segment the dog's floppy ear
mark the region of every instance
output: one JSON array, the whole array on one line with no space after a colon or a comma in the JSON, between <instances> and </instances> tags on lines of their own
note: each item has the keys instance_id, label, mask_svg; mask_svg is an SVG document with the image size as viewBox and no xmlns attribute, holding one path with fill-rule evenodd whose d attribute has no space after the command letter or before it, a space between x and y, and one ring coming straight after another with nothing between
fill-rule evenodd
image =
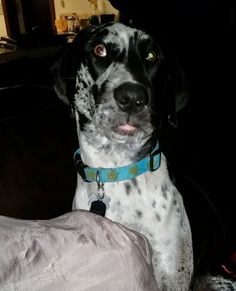
<instances>
[{"instance_id":1,"label":"dog's floppy ear","mask_svg":"<svg viewBox=\"0 0 236 291\"><path fill-rule=\"evenodd\" d=\"M171 91L169 96L168 113L168 120L170 124L174 127L178 127L178 122L177 113L183 108L184 108L188 101L189 97L189 83L186 78L181 68L176 68L170 73L169 78L170 85Z\"/></svg>"},{"instance_id":2,"label":"dog's floppy ear","mask_svg":"<svg viewBox=\"0 0 236 291\"><path fill-rule=\"evenodd\" d=\"M168 122L171 126L176 127L178 126L178 120L177 116L179 111L184 108L188 101L189 97L189 83L181 67L178 62L178 59L175 53L166 44L165 40L160 36L157 43L161 53L162 59L156 74L154 82L154 89L158 97L159 101L158 107L159 105L161 109L160 116L162 122Z\"/></svg>"},{"instance_id":3,"label":"dog's floppy ear","mask_svg":"<svg viewBox=\"0 0 236 291\"><path fill-rule=\"evenodd\" d=\"M74 64L73 60L74 56L70 53L70 50L66 50L59 58L54 64L51 70L52 74L53 82L54 89L60 99L67 104L70 105L72 101L73 92L72 90L75 86L75 80L76 74L75 69L73 69Z\"/></svg>"},{"instance_id":4,"label":"dog's floppy ear","mask_svg":"<svg viewBox=\"0 0 236 291\"><path fill-rule=\"evenodd\" d=\"M89 27L81 31L80 31L71 44L68 44L68 46L60 55L54 64L51 69L54 88L59 98L63 100L67 105L72 105L74 96L75 86L77 71L79 67L84 54L83 49L84 46L87 42L88 38L90 34L94 27Z\"/></svg>"}]
</instances>

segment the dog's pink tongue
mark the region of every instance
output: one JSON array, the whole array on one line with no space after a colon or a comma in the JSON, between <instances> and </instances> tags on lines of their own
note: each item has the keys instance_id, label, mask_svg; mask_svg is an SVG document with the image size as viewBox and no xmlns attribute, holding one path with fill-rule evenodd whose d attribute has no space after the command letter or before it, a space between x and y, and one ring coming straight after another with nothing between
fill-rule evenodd
<instances>
[{"instance_id":1,"label":"dog's pink tongue","mask_svg":"<svg viewBox=\"0 0 236 291\"><path fill-rule=\"evenodd\" d=\"M132 132L136 130L136 127L133 126L129 124L125 124L123 125L119 125L118 128L123 131L130 132Z\"/></svg>"}]
</instances>

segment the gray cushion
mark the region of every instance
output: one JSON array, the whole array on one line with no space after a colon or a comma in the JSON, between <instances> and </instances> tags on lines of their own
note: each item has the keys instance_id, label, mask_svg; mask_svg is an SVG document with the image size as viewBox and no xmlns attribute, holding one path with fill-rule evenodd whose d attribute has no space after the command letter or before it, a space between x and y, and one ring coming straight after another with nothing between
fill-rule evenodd
<instances>
[{"instance_id":1,"label":"gray cushion","mask_svg":"<svg viewBox=\"0 0 236 291\"><path fill-rule=\"evenodd\" d=\"M133 232L120 225L100 216L84 211L77 210L50 220L22 220L0 216L0 290L32 291L36 290L55 291L69 291L74 290L79 291L102 290L123 291L156 290L152 269L150 248L146 238L139 234Z\"/></svg>"}]
</instances>

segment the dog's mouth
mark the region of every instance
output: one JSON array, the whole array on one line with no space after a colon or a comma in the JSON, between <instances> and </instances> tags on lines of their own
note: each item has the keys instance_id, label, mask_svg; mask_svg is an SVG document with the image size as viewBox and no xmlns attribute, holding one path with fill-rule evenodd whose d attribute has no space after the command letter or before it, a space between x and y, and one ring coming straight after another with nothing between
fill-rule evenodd
<instances>
[{"instance_id":1,"label":"dog's mouth","mask_svg":"<svg viewBox=\"0 0 236 291\"><path fill-rule=\"evenodd\" d=\"M117 131L115 132L121 135L134 135L138 130L137 126L127 123L123 124L117 126L115 131Z\"/></svg>"}]
</instances>

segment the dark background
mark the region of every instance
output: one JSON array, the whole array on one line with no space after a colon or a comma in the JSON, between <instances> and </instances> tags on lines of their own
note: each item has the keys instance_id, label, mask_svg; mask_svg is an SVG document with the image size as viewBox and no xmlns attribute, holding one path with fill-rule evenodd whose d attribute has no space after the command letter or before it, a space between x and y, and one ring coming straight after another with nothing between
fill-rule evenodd
<instances>
[{"instance_id":1,"label":"dark background","mask_svg":"<svg viewBox=\"0 0 236 291\"><path fill-rule=\"evenodd\" d=\"M74 120L71 117L70 108L62 103L53 90L50 69L57 56L49 57L27 58L20 58L0 64L0 215L4 215L27 219L47 219L52 218L71 210L72 200L75 192L76 180L76 172L73 160L73 154L78 145Z\"/></svg>"},{"instance_id":2,"label":"dark background","mask_svg":"<svg viewBox=\"0 0 236 291\"><path fill-rule=\"evenodd\" d=\"M165 143L165 150L178 187L182 193L192 228L196 266L200 271L208 268L212 271L220 272L220 263L229 263L229 257L236 248L235 229L235 205L234 201L235 189L235 147L234 143L235 123L234 100L236 95L235 84L235 34L235 2L201 1L175 0L161 1L109 0L121 13L121 22L128 23L145 30L155 37L164 39L169 54L183 70L190 85L189 103L179 114L179 127L175 129L168 125ZM53 91L50 70L56 56L50 57L24 58L0 64L0 214L28 219L49 219L71 210L71 205L76 185L76 174L73 162L73 154L77 147L77 140L74 122L70 117L70 110L57 97Z\"/></svg>"}]
</instances>

